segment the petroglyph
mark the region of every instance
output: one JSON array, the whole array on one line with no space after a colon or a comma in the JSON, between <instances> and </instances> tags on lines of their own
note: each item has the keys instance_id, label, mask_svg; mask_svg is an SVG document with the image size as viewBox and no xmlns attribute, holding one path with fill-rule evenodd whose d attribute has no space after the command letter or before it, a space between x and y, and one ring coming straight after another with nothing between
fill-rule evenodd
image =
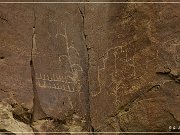
<instances>
[{"instance_id":1,"label":"petroglyph","mask_svg":"<svg viewBox=\"0 0 180 135\"><path fill-rule=\"evenodd\" d=\"M64 32L63 34L59 33L59 30L57 30L57 33L56 33L54 38L58 38L58 36L60 36L64 39L66 47L66 51L64 55L60 55L58 60L60 63L60 65L66 65L68 66L64 68L66 69L62 69L59 74L47 73L43 73L45 74L40 73L36 74L36 78L37 84L40 88L45 88L57 90L60 90L68 92L73 92L80 91L81 87L79 76L83 71L82 67L80 66L79 57L79 53L78 51L73 45L69 44L69 40L68 38L66 24L64 27ZM73 59L76 58L75 60ZM62 75L59 75L60 74Z\"/></svg>"},{"instance_id":2,"label":"petroglyph","mask_svg":"<svg viewBox=\"0 0 180 135\"><path fill-rule=\"evenodd\" d=\"M118 97L119 99L118 95L125 95L131 93L133 90L132 86L129 84L128 80L132 80L138 78L137 73L140 73L137 69L136 70L137 66L144 66L143 74L147 73L145 71L150 62L155 62L158 58L158 49L147 48L142 51L137 57L130 52L132 48L128 48L127 45L123 45L125 46L118 46L110 48L106 51L105 52L98 63L97 67L97 79L99 87L98 86L98 91L91 93L93 97L95 97L100 94L101 94L103 90L107 90L111 88L110 93L115 96L115 103L119 102ZM140 60L140 55L141 55L148 60L144 61L143 65L138 65L137 61ZM150 55L145 55L152 51L154 53ZM145 80L147 79L141 78ZM117 93L121 92L121 94ZM101 63L103 64L99 64L99 63ZM123 90L127 89L126 90L126 91Z\"/></svg>"},{"instance_id":3,"label":"petroglyph","mask_svg":"<svg viewBox=\"0 0 180 135\"><path fill-rule=\"evenodd\" d=\"M135 68L135 61L134 56L130 57L128 55L128 49L126 45L124 46L118 46L109 48L104 54L100 61L102 61L102 66L101 68L99 64L97 67L97 78L99 86L99 91L96 93L91 95L94 97L100 94L101 93L103 88L106 87L105 84L104 79L105 81L104 77L100 77L105 73L108 73L109 79L107 80L110 80L108 86L112 88L113 90L112 94L115 96L116 102L118 102L118 90L122 88L123 86L123 80L127 78L124 74L125 71L121 68L118 68L122 65L124 65L132 67L133 70L130 72L129 73L132 78L135 77L136 73ZM114 62L108 65L108 61ZM113 69L109 69L113 66L115 67Z\"/></svg>"},{"instance_id":4,"label":"petroglyph","mask_svg":"<svg viewBox=\"0 0 180 135\"><path fill-rule=\"evenodd\" d=\"M119 59L117 58L122 59L118 56L122 53L126 53L125 58L125 62L126 62L130 61L127 58L127 52L128 51L124 50L124 46L115 46L117 47L112 47L107 50L103 55L103 57L99 60L102 60L103 65L104 66L100 68L100 65L98 65L97 70L97 78L99 86L99 90L96 94L92 94L93 98L94 97L98 95L102 92L102 89L104 86L102 82L102 80L100 76L100 74L107 70L108 70L109 67L107 65L107 61L108 59L112 59L113 58L109 56L112 55L109 53L112 53L114 57L112 61L115 63L113 63L114 69L112 73L110 73L112 83L108 86L112 86L112 84L115 84L116 85L113 93L115 93L116 96L117 94L117 90L118 90L120 86L120 82L122 82L118 80L120 79L114 79L117 78L118 74L118 72L122 72L123 71L118 71L117 66L118 60Z\"/></svg>"},{"instance_id":5,"label":"petroglyph","mask_svg":"<svg viewBox=\"0 0 180 135\"><path fill-rule=\"evenodd\" d=\"M75 61L73 61L73 57L78 57L79 59L79 54L77 50L74 46L70 45L69 42L67 34L67 29L65 24L64 34L58 34L60 35L64 38L66 46L67 55L62 55L59 57L59 61L62 62L62 58L64 57L68 59L67 60L70 66L71 71L69 72L82 71L83 71L81 66L80 66L79 62Z\"/></svg>"},{"instance_id":6,"label":"petroglyph","mask_svg":"<svg viewBox=\"0 0 180 135\"><path fill-rule=\"evenodd\" d=\"M74 80L71 80L73 79L67 76L63 76L57 75L51 74L53 75L43 74L43 76L40 72L40 74L36 74L37 86L39 86L41 88L47 88L52 89L65 91L70 92L75 92L74 87L75 87L74 84L75 86Z\"/></svg>"}]
</instances>

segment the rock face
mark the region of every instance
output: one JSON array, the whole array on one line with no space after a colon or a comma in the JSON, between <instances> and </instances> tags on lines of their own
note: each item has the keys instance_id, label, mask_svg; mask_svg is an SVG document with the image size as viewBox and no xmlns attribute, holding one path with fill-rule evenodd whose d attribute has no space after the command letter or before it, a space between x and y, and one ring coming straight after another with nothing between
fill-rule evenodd
<instances>
[{"instance_id":1,"label":"rock face","mask_svg":"<svg viewBox=\"0 0 180 135\"><path fill-rule=\"evenodd\" d=\"M173 4L107 4L97 5L87 5L85 19L87 39L88 47L92 49L89 52L90 59L89 63L90 67L89 78L90 82L91 102L91 115L92 125L101 131L167 131L170 125L174 125L178 126L179 122L178 117L179 109L179 96L180 90L178 77L179 63L179 32L180 27L179 23L179 5ZM104 11L103 15L98 11ZM174 112L172 108L176 108Z\"/></svg>"},{"instance_id":2,"label":"rock face","mask_svg":"<svg viewBox=\"0 0 180 135\"><path fill-rule=\"evenodd\" d=\"M180 125L180 88L179 84L180 78L180 48L179 44L180 16L179 4L151 3L121 3L117 4L103 3L94 3L84 4L80 3L42 4L4 4L0 3L0 68L1 66L0 98L0 131L15 134L18 132L44 132L40 134L49 134L47 132L145 132L155 132L177 131ZM175 125L176 129L172 128Z\"/></svg>"},{"instance_id":3,"label":"rock face","mask_svg":"<svg viewBox=\"0 0 180 135\"><path fill-rule=\"evenodd\" d=\"M33 16L31 6L24 4L25 5L19 4L15 5L11 4L0 4L0 67L1 71L0 76L1 81L0 82L0 120L1 124L0 129L1 132L11 132L13 135L13 132L31 132L33 131L29 124L30 124L31 115L33 104L33 93L32 88L31 69L29 64L31 57L32 32Z\"/></svg>"}]
</instances>

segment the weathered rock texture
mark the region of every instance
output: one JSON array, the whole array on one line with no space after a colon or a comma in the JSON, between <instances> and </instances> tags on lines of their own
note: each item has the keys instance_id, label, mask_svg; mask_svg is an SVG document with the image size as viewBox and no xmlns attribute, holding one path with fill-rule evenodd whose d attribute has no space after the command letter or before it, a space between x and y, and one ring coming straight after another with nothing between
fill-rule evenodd
<instances>
[{"instance_id":1,"label":"weathered rock texture","mask_svg":"<svg viewBox=\"0 0 180 135\"><path fill-rule=\"evenodd\" d=\"M53 132L147 132L153 131L162 132L169 131L169 126L176 126L175 132L180 125L180 88L179 84L180 78L180 37L179 33L180 29L180 4L164 4L160 3L152 4L133 3L115 4L82 4L78 3L74 4L60 4L0 4L0 66L1 70L0 75L0 131L15 134L19 132Z\"/></svg>"},{"instance_id":2,"label":"weathered rock texture","mask_svg":"<svg viewBox=\"0 0 180 135\"><path fill-rule=\"evenodd\" d=\"M179 81L179 54L178 52L180 48L179 43L179 29L180 31L179 18L180 12L179 5L173 4L93 4L91 5L86 5L86 9L85 22L87 38L86 40L89 48L89 64L90 66L89 75L91 98L91 115L92 125L99 131L167 131L170 124L178 126L179 122L179 106L180 100L179 96L180 92Z\"/></svg>"}]
</instances>

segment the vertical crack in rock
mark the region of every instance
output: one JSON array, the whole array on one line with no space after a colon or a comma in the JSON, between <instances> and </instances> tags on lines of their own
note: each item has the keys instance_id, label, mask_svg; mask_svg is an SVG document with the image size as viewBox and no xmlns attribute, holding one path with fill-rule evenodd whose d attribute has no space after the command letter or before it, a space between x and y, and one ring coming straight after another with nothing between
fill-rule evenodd
<instances>
[{"instance_id":1,"label":"vertical crack in rock","mask_svg":"<svg viewBox=\"0 0 180 135\"><path fill-rule=\"evenodd\" d=\"M33 121L37 121L36 120L44 118L46 116L41 107L39 100L37 91L36 86L35 70L33 58L35 49L36 47L36 30L35 32L36 28L36 19L35 10L33 7L34 24L33 28L32 41L31 56L30 64L31 70L31 74L33 89L34 98L33 99L33 108L32 113L31 124L32 126Z\"/></svg>"},{"instance_id":2,"label":"vertical crack in rock","mask_svg":"<svg viewBox=\"0 0 180 135\"><path fill-rule=\"evenodd\" d=\"M83 7L83 12L79 6L78 7L80 13L82 18L82 26L83 24L82 28L83 26L83 32L82 30L84 38L84 39L86 43L86 39L87 35L85 33L85 4ZM86 47L88 46L86 45L85 43Z\"/></svg>"},{"instance_id":3,"label":"vertical crack in rock","mask_svg":"<svg viewBox=\"0 0 180 135\"><path fill-rule=\"evenodd\" d=\"M91 123L91 120L90 109L91 111L90 106L90 98L89 83L89 51L88 53L89 49L86 43L86 40L87 36L85 32L85 5L83 5L83 12L79 6L78 7L79 11L82 18L82 26L83 24L82 29L82 31L84 39L84 43L86 47L86 53L84 54L87 54L87 66L85 71L86 81L87 85L85 93L86 99L85 97L86 101L86 106L87 104L86 109L86 116L87 114L86 118L88 130L89 132L93 132L94 130Z\"/></svg>"}]
</instances>

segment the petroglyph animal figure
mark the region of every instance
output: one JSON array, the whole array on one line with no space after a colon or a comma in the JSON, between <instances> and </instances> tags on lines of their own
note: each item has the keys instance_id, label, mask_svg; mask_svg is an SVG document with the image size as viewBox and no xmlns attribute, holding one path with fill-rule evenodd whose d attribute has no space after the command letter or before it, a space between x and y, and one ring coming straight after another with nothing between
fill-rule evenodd
<instances>
[{"instance_id":1,"label":"petroglyph animal figure","mask_svg":"<svg viewBox=\"0 0 180 135\"><path fill-rule=\"evenodd\" d=\"M98 65L97 70L97 78L99 86L99 91L91 95L94 97L100 94L101 93L103 88L105 88L107 83L110 85L107 85L113 89L113 90L112 94L116 97L116 101L118 101L118 95L117 97L118 91L122 86L122 80L126 78L123 70L118 68L121 65L126 65L131 66L133 70L132 69L130 73L129 71L130 76L133 77L135 76L135 70L134 57L129 57L128 54L128 50L127 46L117 46L115 47L114 47L107 49L103 56L100 60L101 60L102 65ZM106 79L107 77L104 77L104 74L106 74L106 76L110 76L107 78L109 78L108 80Z\"/></svg>"},{"instance_id":2,"label":"petroglyph animal figure","mask_svg":"<svg viewBox=\"0 0 180 135\"><path fill-rule=\"evenodd\" d=\"M115 103L120 102L119 100L119 96L126 95L133 92L134 88L132 87L135 85L131 84L131 82L138 77L140 78L139 82L144 82L147 80L143 77L145 77L147 66L152 64L156 62L159 56L158 55L158 48L148 48L148 47L139 52L139 54L134 55L133 53L133 49L127 46L128 45L124 45L122 46L118 46L107 49L103 55L98 62L97 69L97 79L99 87L98 86L98 91L93 92L91 93L92 97L96 97L97 96L103 92L106 91L106 93L112 94L115 98ZM144 67L143 71L139 71L137 67L138 66L142 66ZM143 61L145 62L144 63L138 64L138 62L143 59L147 59Z\"/></svg>"}]
</instances>

